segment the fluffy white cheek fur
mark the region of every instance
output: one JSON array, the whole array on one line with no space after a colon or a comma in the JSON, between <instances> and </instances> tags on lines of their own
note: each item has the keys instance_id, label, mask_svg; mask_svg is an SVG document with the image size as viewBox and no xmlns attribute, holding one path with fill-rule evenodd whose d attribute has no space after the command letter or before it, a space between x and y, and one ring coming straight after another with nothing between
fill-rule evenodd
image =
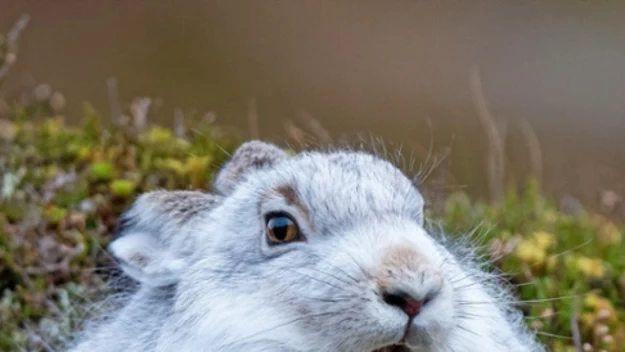
<instances>
[{"instance_id":1,"label":"fluffy white cheek fur","mask_svg":"<svg viewBox=\"0 0 625 352\"><path fill-rule=\"evenodd\" d=\"M216 296L205 297L195 303L193 309L198 310L210 308L206 319L198 319L193 326L186 326L187 336L183 339L177 341L164 338L161 345L161 351L187 351L191 352L208 350L218 352L234 351L238 352L247 351L300 351L302 346L309 346L312 342L307 339L297 330L296 325L291 323L295 317L288 317L276 309L260 305L252 305L248 304L236 306L232 303L237 301L254 302L262 302L264 298L254 294L250 294L237 299L237 295L231 295L227 298Z\"/></svg>"}]
</instances>

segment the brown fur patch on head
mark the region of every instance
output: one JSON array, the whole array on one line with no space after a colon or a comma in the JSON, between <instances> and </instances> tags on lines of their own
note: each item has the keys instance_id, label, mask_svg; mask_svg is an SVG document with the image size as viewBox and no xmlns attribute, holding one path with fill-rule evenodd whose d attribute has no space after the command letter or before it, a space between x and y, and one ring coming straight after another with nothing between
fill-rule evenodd
<instances>
[{"instance_id":1,"label":"brown fur patch on head","mask_svg":"<svg viewBox=\"0 0 625 352\"><path fill-rule=\"evenodd\" d=\"M275 189L275 193L276 193L285 200L287 204L296 208L307 222L309 226L312 226L311 216L308 208L304 204L299 197L296 190L290 185L283 185Z\"/></svg>"}]
</instances>

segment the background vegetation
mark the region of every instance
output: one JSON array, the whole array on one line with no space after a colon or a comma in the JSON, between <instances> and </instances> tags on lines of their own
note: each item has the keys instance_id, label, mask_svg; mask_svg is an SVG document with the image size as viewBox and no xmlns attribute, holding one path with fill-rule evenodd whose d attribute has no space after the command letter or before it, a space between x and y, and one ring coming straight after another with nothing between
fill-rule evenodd
<instances>
[{"instance_id":1,"label":"background vegetation","mask_svg":"<svg viewBox=\"0 0 625 352\"><path fill-rule=\"evenodd\" d=\"M77 325L85 312L79 308L98 299L111 275L116 275L114 264L103 250L109 240L117 218L137 194L157 188L175 189L190 188L210 190L210 181L215 171L241 140L236 135L219 128L208 120L186 121L181 117L174 129L166 128L151 123L150 99L138 98L114 120L103 118L89 105L85 103L81 126L67 126L61 113L65 97L46 85L39 85L31 93L0 100L0 168L1 182L0 221L0 351L54 350ZM430 207L430 218L451 235L473 233L486 259L492 259L496 269L502 270L517 288L519 306L527 314L527 322L554 351L625 351L625 246L622 239L623 228L609 219L579 207L563 211L542 196L537 182L530 180L522 193L512 188L501 190L501 199L493 204L472 201L462 191L454 192ZM0 43L0 72L6 74L17 56L10 32Z\"/></svg>"}]
</instances>

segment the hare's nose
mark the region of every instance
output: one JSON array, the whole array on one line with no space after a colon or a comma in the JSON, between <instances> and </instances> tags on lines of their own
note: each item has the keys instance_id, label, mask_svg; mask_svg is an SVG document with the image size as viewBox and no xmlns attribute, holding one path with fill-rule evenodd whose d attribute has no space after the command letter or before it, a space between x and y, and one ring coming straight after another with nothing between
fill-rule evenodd
<instances>
[{"instance_id":1,"label":"hare's nose","mask_svg":"<svg viewBox=\"0 0 625 352\"><path fill-rule=\"evenodd\" d=\"M402 291L396 292L387 292L383 294L383 298L384 302L392 306L397 307L401 309L411 318L413 318L419 314L423 306L429 302L430 298L422 299L418 299Z\"/></svg>"}]
</instances>

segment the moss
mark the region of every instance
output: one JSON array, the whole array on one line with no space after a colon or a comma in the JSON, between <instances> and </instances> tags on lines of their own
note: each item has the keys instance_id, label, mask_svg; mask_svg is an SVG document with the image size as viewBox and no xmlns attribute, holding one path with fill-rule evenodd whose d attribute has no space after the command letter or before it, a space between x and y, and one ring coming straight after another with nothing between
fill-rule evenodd
<instances>
[{"instance_id":1,"label":"moss","mask_svg":"<svg viewBox=\"0 0 625 352\"><path fill-rule=\"evenodd\" d=\"M129 180L115 180L111 182L110 187L112 194L117 197L125 198L129 197L134 194L135 188L135 183Z\"/></svg>"},{"instance_id":2,"label":"moss","mask_svg":"<svg viewBox=\"0 0 625 352\"><path fill-rule=\"evenodd\" d=\"M44 220L53 225L59 224L67 215L67 210L53 205L43 207L41 214Z\"/></svg>"},{"instance_id":3,"label":"moss","mask_svg":"<svg viewBox=\"0 0 625 352\"><path fill-rule=\"evenodd\" d=\"M456 194L450 197L441 220L444 230L457 233L467 232L478 226L489 229L483 237L483 254L489 257L502 257L495 263L509 275L512 283L517 285L521 306L528 316L528 325L539 332L539 337L555 351L576 351L571 337L573 323L578 327L586 350L621 352L625 343L625 296L624 283L625 261L623 255L625 248L621 240L622 228L611 220L586 211L573 215L560 213L555 205L535 193L535 189L528 187L529 195L509 196L500 210L484 204L469 202L464 194Z\"/></svg>"},{"instance_id":4,"label":"moss","mask_svg":"<svg viewBox=\"0 0 625 352\"><path fill-rule=\"evenodd\" d=\"M87 127L75 128L64 125L61 119L54 120L11 121L17 131L10 146L12 153L2 167L17 179L9 197L0 202L0 273L2 281L0 307L0 350L41 350L41 344L34 339L33 331L48 336L61 335L74 327L71 323L59 324L73 314L68 302L82 301L86 292L96 291L103 282L99 276L82 274L112 264L102 250L109 241L118 216L139 193L156 188L176 189L192 187L207 190L216 170L239 143L237 139L208 131L178 139L161 127L149 129L137 139L129 128L103 127L94 111L89 111ZM609 219L584 211L576 215L560 213L555 205L540 196L534 188L528 186L527 195L510 191L500 209L472 200L464 193L455 193L448 198L442 214L432 214L448 233L463 234L478 227L490 230L482 235L484 256L498 258L495 265L510 274L511 282L518 285L519 300L532 302L520 305L527 315L530 327L548 334L538 336L555 351L573 351L571 319L579 326L583 343L612 352L625 344L624 308L625 292L625 246L622 239L623 228ZM66 266L55 269L52 264L69 252L73 256ZM75 146L64 150L72 157L64 157L55 143ZM559 334L566 339L551 337Z\"/></svg>"},{"instance_id":5,"label":"moss","mask_svg":"<svg viewBox=\"0 0 625 352\"><path fill-rule=\"evenodd\" d=\"M91 174L95 180L99 181L103 181L110 180L113 176L114 168L112 164L107 162L101 162L97 163L94 163L91 168Z\"/></svg>"}]
</instances>

